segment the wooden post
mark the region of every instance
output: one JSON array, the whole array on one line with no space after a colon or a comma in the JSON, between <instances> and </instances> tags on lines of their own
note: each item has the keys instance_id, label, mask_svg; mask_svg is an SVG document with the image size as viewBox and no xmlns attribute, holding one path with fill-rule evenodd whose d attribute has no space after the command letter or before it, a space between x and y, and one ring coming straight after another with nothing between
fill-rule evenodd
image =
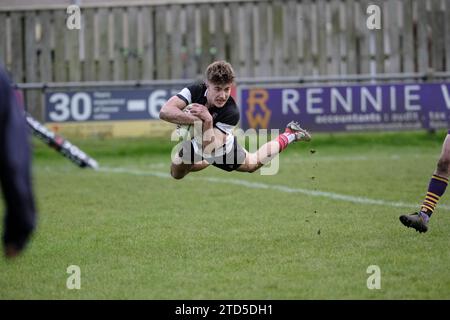
<instances>
[{"instance_id":1,"label":"wooden post","mask_svg":"<svg viewBox=\"0 0 450 320\"><path fill-rule=\"evenodd\" d=\"M80 81L81 77L79 49L80 29L69 29L65 25L63 31L64 36L65 48L65 59L68 66L68 81Z\"/></svg>"},{"instance_id":2,"label":"wooden post","mask_svg":"<svg viewBox=\"0 0 450 320\"><path fill-rule=\"evenodd\" d=\"M155 8L156 14L156 18L155 33L156 37L155 41L156 55L156 61L155 65L156 69L156 75L157 79L169 79L169 71L168 60L167 58L169 54L168 50L167 33L166 27L167 23L167 6L158 6Z\"/></svg>"},{"instance_id":3,"label":"wooden post","mask_svg":"<svg viewBox=\"0 0 450 320\"><path fill-rule=\"evenodd\" d=\"M13 81L18 82L25 82L24 66L25 54L23 43L24 43L23 39L24 21L23 12L13 12L10 14L11 24L11 40L12 62L11 70Z\"/></svg>"},{"instance_id":4,"label":"wooden post","mask_svg":"<svg viewBox=\"0 0 450 320\"><path fill-rule=\"evenodd\" d=\"M445 27L443 13L441 9L441 0L431 0L432 10L431 12L433 17L431 22L432 30L431 42L432 48L432 65L434 71L444 71L444 40L445 38L444 33Z\"/></svg>"},{"instance_id":5,"label":"wooden post","mask_svg":"<svg viewBox=\"0 0 450 320\"><path fill-rule=\"evenodd\" d=\"M198 62L197 56L196 37L195 29L196 27L196 17L195 10L196 12L195 6L191 5L186 7L186 26L188 31L186 33L186 64L184 72L187 78L194 78L197 76Z\"/></svg>"},{"instance_id":6,"label":"wooden post","mask_svg":"<svg viewBox=\"0 0 450 320\"><path fill-rule=\"evenodd\" d=\"M95 53L94 49L95 41L94 37L95 31L94 23L95 13L95 9L85 9L83 13L83 28L84 50L83 73L83 80L88 81L92 81L96 80L96 74Z\"/></svg>"},{"instance_id":7,"label":"wooden post","mask_svg":"<svg viewBox=\"0 0 450 320\"><path fill-rule=\"evenodd\" d=\"M233 2L229 4L230 22L230 44L229 42L230 50L230 63L232 64L235 71L237 75L241 77L244 76L241 72L240 58L241 44L239 40L239 26L241 22L239 18L239 13L241 9L238 3Z\"/></svg>"},{"instance_id":8,"label":"wooden post","mask_svg":"<svg viewBox=\"0 0 450 320\"><path fill-rule=\"evenodd\" d=\"M356 53L357 45L357 40L356 25L355 20L357 16L355 9L355 4L353 0L346 0L345 7L346 8L345 13L346 18L345 33L345 60L346 64L345 74L357 74L357 57Z\"/></svg>"},{"instance_id":9,"label":"wooden post","mask_svg":"<svg viewBox=\"0 0 450 320\"><path fill-rule=\"evenodd\" d=\"M341 19L340 15L341 13L340 6L342 3L338 0L333 0L330 4L331 25L332 27L331 31L328 36L332 38L330 40L328 43L330 46L328 51L331 53L331 62L328 69L328 74L335 75L340 74L340 59L341 35L343 31L341 29Z\"/></svg>"},{"instance_id":10,"label":"wooden post","mask_svg":"<svg viewBox=\"0 0 450 320\"><path fill-rule=\"evenodd\" d=\"M283 38L285 54L284 60L286 73L284 74L287 76L298 76L300 71L298 60L297 43L297 26L298 24L297 19L299 18L297 15L297 5L296 1L290 0L284 4L283 11L283 17L284 15L283 23Z\"/></svg>"},{"instance_id":11,"label":"wooden post","mask_svg":"<svg viewBox=\"0 0 450 320\"><path fill-rule=\"evenodd\" d=\"M171 15L171 27L170 50L170 66L171 64L170 77L173 79L178 79L182 78L183 74L183 62L181 58L182 42L182 33L180 20L181 14L181 5L173 5L170 7Z\"/></svg>"},{"instance_id":12,"label":"wooden post","mask_svg":"<svg viewBox=\"0 0 450 320\"><path fill-rule=\"evenodd\" d=\"M357 23L358 36L359 52L359 73L364 74L369 74L370 72L371 55L370 48L370 43L371 31L367 27L367 15L366 11L369 4L367 0L362 0L356 5L359 5L359 9L356 13L355 19Z\"/></svg>"},{"instance_id":13,"label":"wooden post","mask_svg":"<svg viewBox=\"0 0 450 320\"><path fill-rule=\"evenodd\" d=\"M108 32L108 22L109 8L99 8L96 13L97 17L96 40L96 57L97 71L96 80L110 80L109 59L109 55Z\"/></svg>"},{"instance_id":14,"label":"wooden post","mask_svg":"<svg viewBox=\"0 0 450 320\"><path fill-rule=\"evenodd\" d=\"M52 43L52 37L53 33L52 30L53 26L52 21L52 11L41 11L39 17L41 28L41 38L39 42L40 57L39 62L40 76L40 80L44 82L49 82L53 81L52 73L52 69L51 52L53 50Z\"/></svg>"},{"instance_id":15,"label":"wooden post","mask_svg":"<svg viewBox=\"0 0 450 320\"><path fill-rule=\"evenodd\" d=\"M242 16L239 31L240 47L241 51L240 57L242 69L241 72L241 76L248 77L252 77L254 74L254 43L253 16L253 12L252 3L245 3L239 12Z\"/></svg>"},{"instance_id":16,"label":"wooden post","mask_svg":"<svg viewBox=\"0 0 450 320\"><path fill-rule=\"evenodd\" d=\"M143 26L143 51L144 49L143 56L143 79L149 80L154 79L154 30L153 21L154 23L153 14L153 7L148 6L142 8L143 22L142 20Z\"/></svg>"},{"instance_id":17,"label":"wooden post","mask_svg":"<svg viewBox=\"0 0 450 320\"><path fill-rule=\"evenodd\" d=\"M402 49L403 67L402 72L414 72L414 61L415 59L414 54L413 31L413 2L410 0L402 0L403 10L403 17L402 40Z\"/></svg>"},{"instance_id":18,"label":"wooden post","mask_svg":"<svg viewBox=\"0 0 450 320\"><path fill-rule=\"evenodd\" d=\"M401 61L400 58L400 40L399 27L398 23L399 19L398 4L397 0L393 0L387 2L387 11L386 16L388 17L388 21L386 23L388 32L389 42L389 64L386 69L386 72L391 73L397 73L401 71L400 66Z\"/></svg>"},{"instance_id":19,"label":"wooden post","mask_svg":"<svg viewBox=\"0 0 450 320\"><path fill-rule=\"evenodd\" d=\"M318 45L318 69L320 75L326 75L327 73L328 56L327 39L326 40L327 35L326 24L327 24L326 15L326 4L325 0L317 0L317 23L318 33L317 31L318 39L317 41Z\"/></svg>"},{"instance_id":20,"label":"wooden post","mask_svg":"<svg viewBox=\"0 0 450 320\"><path fill-rule=\"evenodd\" d=\"M225 6L224 3L215 3L212 9L215 13L215 18L212 22L214 26L214 30L210 30L212 47L215 52L214 58L217 60L227 60L225 49L226 39L225 31L224 10Z\"/></svg>"},{"instance_id":21,"label":"wooden post","mask_svg":"<svg viewBox=\"0 0 450 320\"><path fill-rule=\"evenodd\" d=\"M202 73L211 62L212 62L210 52L210 44L211 38L210 40L209 23L210 25L209 18L210 20L209 13L209 4L200 4L199 9L200 16L198 21L200 29L199 36L200 34L201 51L199 59L200 69Z\"/></svg>"},{"instance_id":22,"label":"wooden post","mask_svg":"<svg viewBox=\"0 0 450 320\"><path fill-rule=\"evenodd\" d=\"M38 71L37 49L36 38L36 13L33 11L29 11L25 13L25 30L28 30L25 34L25 48L24 53L26 54L25 65L25 82L39 82ZM26 93L26 105L27 111L34 115L39 115L40 107L40 99L38 99L39 96L37 92L33 90L27 90Z\"/></svg>"},{"instance_id":23,"label":"wooden post","mask_svg":"<svg viewBox=\"0 0 450 320\"><path fill-rule=\"evenodd\" d=\"M429 62L428 39L428 33L427 29L428 25L427 8L426 0L417 2L418 10L417 32L418 40L417 42L418 46L417 50L418 64L418 72L427 72L429 67Z\"/></svg>"},{"instance_id":24,"label":"wooden post","mask_svg":"<svg viewBox=\"0 0 450 320\"><path fill-rule=\"evenodd\" d=\"M112 39L113 43L113 80L125 80L125 56L124 33L124 8L117 7L113 9L114 33L114 35Z\"/></svg>"},{"instance_id":25,"label":"wooden post","mask_svg":"<svg viewBox=\"0 0 450 320\"><path fill-rule=\"evenodd\" d=\"M3 37L0 37L0 64L6 66L7 62L7 44L8 38L6 26L6 22L7 18L6 13L2 12L0 12L0 33Z\"/></svg>"},{"instance_id":26,"label":"wooden post","mask_svg":"<svg viewBox=\"0 0 450 320\"><path fill-rule=\"evenodd\" d=\"M313 50L312 39L312 7L311 0L306 0L301 3L302 8L301 12L302 26L303 26L302 31L303 36L301 40L303 44L303 76L309 76L313 74L313 68L314 64L313 59L313 53L312 48Z\"/></svg>"},{"instance_id":27,"label":"wooden post","mask_svg":"<svg viewBox=\"0 0 450 320\"><path fill-rule=\"evenodd\" d=\"M138 68L139 66L138 37L138 29L137 24L138 22L137 7L133 6L128 7L126 12L128 17L127 22L128 20L128 45L127 68L127 80L136 80L140 79L139 70Z\"/></svg>"},{"instance_id":28,"label":"wooden post","mask_svg":"<svg viewBox=\"0 0 450 320\"><path fill-rule=\"evenodd\" d=\"M303 43L304 26L303 9L304 9L303 4L300 2L296 4L296 19L295 23L296 27L296 58L298 66L297 68L298 72L298 76L303 76L304 72L304 49L305 43Z\"/></svg>"},{"instance_id":29,"label":"wooden post","mask_svg":"<svg viewBox=\"0 0 450 320\"><path fill-rule=\"evenodd\" d=\"M267 2L259 2L258 5L258 11L255 29L259 34L259 40L256 44L257 46L256 48L259 52L259 58L257 66L255 69L255 76L269 76L272 74L271 65L271 49L269 37L269 27L268 6Z\"/></svg>"},{"instance_id":30,"label":"wooden post","mask_svg":"<svg viewBox=\"0 0 450 320\"><path fill-rule=\"evenodd\" d=\"M385 36L386 25L385 18L385 13L383 5L384 1L382 0L377 0L372 3L377 5L380 9L381 19L381 29L373 30L375 38L375 70L377 74L385 72L385 48L384 44Z\"/></svg>"},{"instance_id":31,"label":"wooden post","mask_svg":"<svg viewBox=\"0 0 450 320\"><path fill-rule=\"evenodd\" d=\"M273 51L273 72L272 76L283 76L284 74L283 47L283 9L282 5L278 2L274 2L272 6L272 24L273 36L272 41Z\"/></svg>"}]
</instances>

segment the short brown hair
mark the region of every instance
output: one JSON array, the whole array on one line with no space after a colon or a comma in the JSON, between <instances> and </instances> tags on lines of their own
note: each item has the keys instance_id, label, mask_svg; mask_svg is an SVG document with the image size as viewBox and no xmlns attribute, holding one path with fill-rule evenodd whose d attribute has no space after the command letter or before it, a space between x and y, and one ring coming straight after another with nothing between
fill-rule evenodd
<instances>
[{"instance_id":1,"label":"short brown hair","mask_svg":"<svg viewBox=\"0 0 450 320\"><path fill-rule=\"evenodd\" d=\"M207 81L211 83L220 85L232 83L234 82L235 76L234 71L230 63L222 60L220 61L216 61L212 63L207 67L205 75Z\"/></svg>"}]
</instances>

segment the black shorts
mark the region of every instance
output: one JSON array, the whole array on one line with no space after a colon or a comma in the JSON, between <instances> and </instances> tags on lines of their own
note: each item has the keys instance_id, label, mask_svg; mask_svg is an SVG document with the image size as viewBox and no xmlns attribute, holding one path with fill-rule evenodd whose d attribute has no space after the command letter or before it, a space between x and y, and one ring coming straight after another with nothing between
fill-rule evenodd
<instances>
[{"instance_id":1,"label":"black shorts","mask_svg":"<svg viewBox=\"0 0 450 320\"><path fill-rule=\"evenodd\" d=\"M193 145L191 140L186 141L182 143L181 148L178 154L185 164L191 164L205 160L209 163L216 167L229 172L235 170L241 166L244 162L246 157L246 153L244 149L237 143L237 139L235 136L234 139L232 149L228 153L221 156L216 157L206 158L196 153L195 153Z\"/></svg>"}]
</instances>

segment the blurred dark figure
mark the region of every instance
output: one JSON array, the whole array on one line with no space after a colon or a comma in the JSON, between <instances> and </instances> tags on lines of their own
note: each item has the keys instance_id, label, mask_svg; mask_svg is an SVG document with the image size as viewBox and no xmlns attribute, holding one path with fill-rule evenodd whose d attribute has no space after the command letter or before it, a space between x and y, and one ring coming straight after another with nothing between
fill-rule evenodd
<instances>
[{"instance_id":1,"label":"blurred dark figure","mask_svg":"<svg viewBox=\"0 0 450 320\"><path fill-rule=\"evenodd\" d=\"M19 105L8 76L5 69L0 64L0 182L6 209L4 223L3 242L5 257L13 257L19 254L25 247L36 225L36 216L34 199L31 178L31 153L29 141L28 130L25 119L23 115L23 111Z\"/></svg>"}]
</instances>

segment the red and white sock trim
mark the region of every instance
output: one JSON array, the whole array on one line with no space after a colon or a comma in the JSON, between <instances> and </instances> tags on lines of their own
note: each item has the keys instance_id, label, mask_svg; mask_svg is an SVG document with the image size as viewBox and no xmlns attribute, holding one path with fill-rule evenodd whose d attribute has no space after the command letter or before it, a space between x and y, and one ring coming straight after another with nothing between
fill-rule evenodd
<instances>
[{"instance_id":1,"label":"red and white sock trim","mask_svg":"<svg viewBox=\"0 0 450 320\"><path fill-rule=\"evenodd\" d=\"M289 144L295 140L295 134L289 133L284 133L280 135L276 138L276 139L279 144L280 147L279 152L283 151Z\"/></svg>"}]
</instances>

